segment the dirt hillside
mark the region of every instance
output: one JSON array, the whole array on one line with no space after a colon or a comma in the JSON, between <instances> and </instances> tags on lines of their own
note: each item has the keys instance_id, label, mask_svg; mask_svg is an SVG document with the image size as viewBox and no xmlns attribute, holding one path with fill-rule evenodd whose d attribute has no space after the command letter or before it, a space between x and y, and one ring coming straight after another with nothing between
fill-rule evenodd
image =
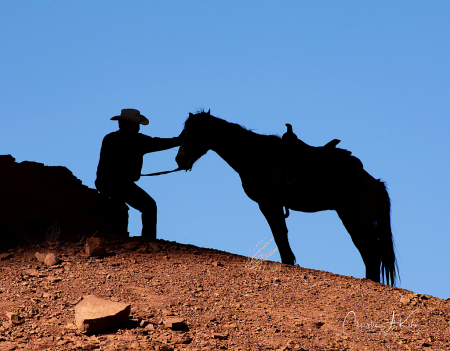
<instances>
[{"instance_id":1,"label":"dirt hillside","mask_svg":"<svg viewBox=\"0 0 450 351\"><path fill-rule=\"evenodd\" d=\"M219 251L164 241L150 243L137 238L106 240L107 254L102 258L87 257L83 243L44 243L0 252L0 350L270 350L450 350L450 301L364 280L279 263L257 264L248 269L248 258ZM100 334L86 335L78 331L75 325L74 306L86 295L94 295L100 298L131 304L131 316L127 323ZM51 266L38 262L35 252L55 253L59 261ZM173 316L182 318L186 326L179 330L168 329L163 322Z\"/></svg>"}]
</instances>

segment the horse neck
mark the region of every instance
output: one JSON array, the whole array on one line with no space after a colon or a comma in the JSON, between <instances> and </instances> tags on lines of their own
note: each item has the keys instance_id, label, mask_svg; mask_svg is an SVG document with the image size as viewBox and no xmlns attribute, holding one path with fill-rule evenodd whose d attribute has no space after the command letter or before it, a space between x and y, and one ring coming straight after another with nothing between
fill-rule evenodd
<instances>
[{"instance_id":1,"label":"horse neck","mask_svg":"<svg viewBox=\"0 0 450 351\"><path fill-rule=\"evenodd\" d=\"M218 126L212 133L212 140L210 149L214 151L238 173L241 173L245 165L249 153L248 146L250 139L252 133L243 129L241 130L235 127L228 125L224 125L222 126Z\"/></svg>"}]
</instances>

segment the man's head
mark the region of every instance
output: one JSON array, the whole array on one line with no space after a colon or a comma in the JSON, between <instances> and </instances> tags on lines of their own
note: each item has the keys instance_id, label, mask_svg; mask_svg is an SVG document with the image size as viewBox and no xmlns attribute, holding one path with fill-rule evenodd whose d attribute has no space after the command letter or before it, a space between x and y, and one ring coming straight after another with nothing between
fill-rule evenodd
<instances>
[{"instance_id":1,"label":"man's head","mask_svg":"<svg viewBox=\"0 0 450 351\"><path fill-rule=\"evenodd\" d=\"M121 111L121 115L115 116L110 119L112 120L127 121L136 123L137 124L148 125L149 121L145 116L141 115L139 110L133 109L122 109Z\"/></svg>"},{"instance_id":2,"label":"man's head","mask_svg":"<svg viewBox=\"0 0 450 351\"><path fill-rule=\"evenodd\" d=\"M138 133L140 129L140 124L132 121L122 120L118 120L119 128L122 131L130 133Z\"/></svg>"}]
</instances>

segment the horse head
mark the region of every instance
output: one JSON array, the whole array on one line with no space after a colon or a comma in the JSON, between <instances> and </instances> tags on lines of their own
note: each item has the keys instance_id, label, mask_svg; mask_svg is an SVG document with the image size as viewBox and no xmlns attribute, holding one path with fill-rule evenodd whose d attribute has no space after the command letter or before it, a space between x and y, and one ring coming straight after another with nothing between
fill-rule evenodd
<instances>
[{"instance_id":1,"label":"horse head","mask_svg":"<svg viewBox=\"0 0 450 351\"><path fill-rule=\"evenodd\" d=\"M210 110L207 112L201 111L194 114L189 113L189 116L185 122L182 141L175 159L180 169L191 170L195 162L210 150L210 135L206 128L206 124L209 117L211 117Z\"/></svg>"}]
</instances>

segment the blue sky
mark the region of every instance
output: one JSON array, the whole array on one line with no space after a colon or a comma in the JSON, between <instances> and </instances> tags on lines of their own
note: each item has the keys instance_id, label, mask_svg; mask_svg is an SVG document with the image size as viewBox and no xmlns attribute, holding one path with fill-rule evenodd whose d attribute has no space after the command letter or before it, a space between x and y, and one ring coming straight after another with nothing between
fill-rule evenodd
<instances>
[{"instance_id":1,"label":"blue sky","mask_svg":"<svg viewBox=\"0 0 450 351\"><path fill-rule=\"evenodd\" d=\"M312 145L322 145L335 138L361 160L370 174L387 182L392 202L392 220L403 288L449 299L450 235L449 134L450 128L450 1L55 1L1 1L0 6L0 95L1 101L0 154L12 154L19 162L29 160L67 167L88 186L93 187L102 138L117 128L117 123L108 120L123 108L137 108L150 119L150 124L141 128L141 132L152 136L169 137L178 135L189 112L204 108L216 116L265 134L284 134L286 123L291 123L299 138ZM261 239L271 239L271 232L256 204L245 196L237 174L212 151L197 163L192 171L142 179L137 183L157 201L159 208L158 238L248 255ZM311 214L292 212L287 221L291 246L301 266L360 278L364 277L364 266L359 254L334 211ZM145 155L143 173L174 169L176 149ZM131 211L129 229L132 235L139 235L141 226L139 213ZM279 261L278 252L270 258Z\"/></svg>"}]
</instances>

